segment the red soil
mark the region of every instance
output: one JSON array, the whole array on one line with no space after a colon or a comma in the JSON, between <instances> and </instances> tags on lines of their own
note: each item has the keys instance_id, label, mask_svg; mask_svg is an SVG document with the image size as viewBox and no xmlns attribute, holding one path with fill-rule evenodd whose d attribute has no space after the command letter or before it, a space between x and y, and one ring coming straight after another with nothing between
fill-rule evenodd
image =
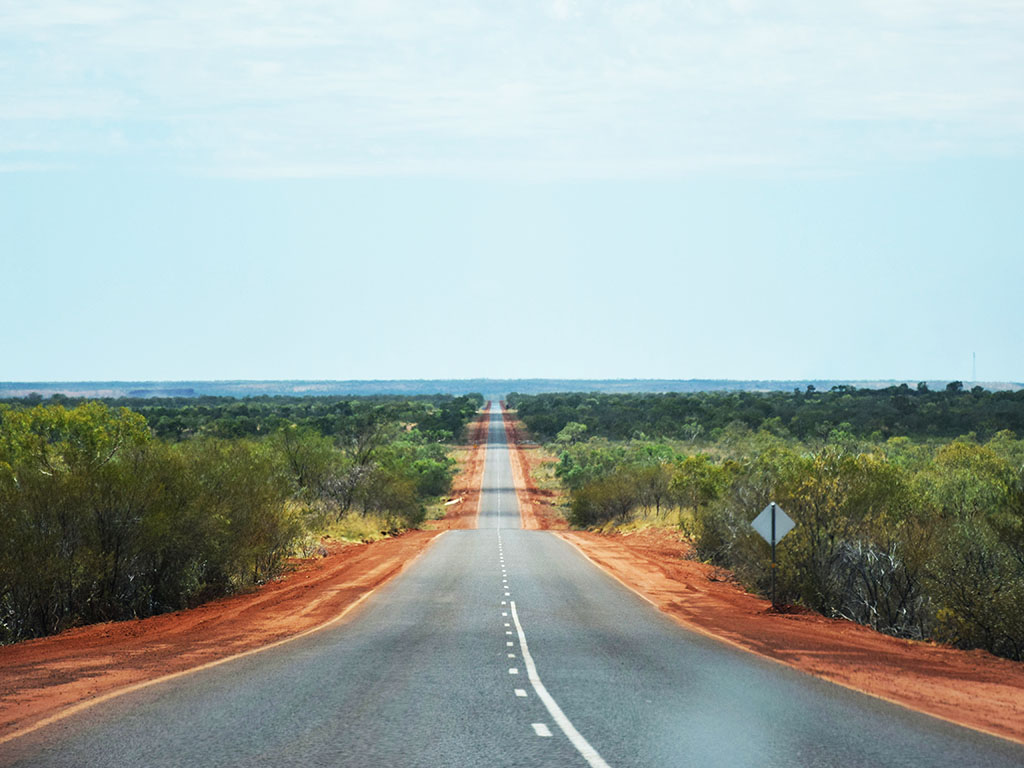
<instances>
[{"instance_id":1,"label":"red soil","mask_svg":"<svg viewBox=\"0 0 1024 768\"><path fill-rule=\"evenodd\" d=\"M552 506L554 495L553 491L540 489L535 482L533 472L540 464L550 461L543 456L538 446L526 442L525 427L506 410L504 416L504 424L507 438L509 444L513 478L518 492L520 509L523 528L531 530L563 530L568 528L567 522Z\"/></svg>"},{"instance_id":2,"label":"red soil","mask_svg":"<svg viewBox=\"0 0 1024 768\"><path fill-rule=\"evenodd\" d=\"M773 613L769 601L747 593L723 570L689 559L693 548L673 530L653 528L624 534L603 535L591 532L566 531L558 533L595 563L686 627L822 678L975 729L1024 743L1024 664L998 658L982 651L964 651L931 643L900 640L845 620L832 620L811 612ZM541 509L545 498L528 477L522 484L517 476L524 521L524 527L542 527L533 523L557 513ZM534 447L513 445L513 467L536 466L541 460ZM509 429L510 441L523 439L520 427Z\"/></svg>"},{"instance_id":3,"label":"red soil","mask_svg":"<svg viewBox=\"0 0 1024 768\"><path fill-rule=\"evenodd\" d=\"M462 496L463 501L448 508L446 517L433 523L432 530L417 530L369 544L324 543L329 556L296 562L296 569L284 578L265 585L253 592L213 601L192 609L145 619L85 626L51 637L0 647L0 743L99 701L153 681L286 640L338 619L418 556L443 529L475 527L484 462L486 416L482 414L471 428L472 449L455 480L453 497Z\"/></svg>"},{"instance_id":4,"label":"red soil","mask_svg":"<svg viewBox=\"0 0 1024 768\"><path fill-rule=\"evenodd\" d=\"M462 500L446 508L446 515L441 520L428 522L424 527L432 529L467 529L476 528L484 468L489 418L488 410L484 410L469 427L468 440L468 454L454 479L450 497Z\"/></svg>"}]
</instances>

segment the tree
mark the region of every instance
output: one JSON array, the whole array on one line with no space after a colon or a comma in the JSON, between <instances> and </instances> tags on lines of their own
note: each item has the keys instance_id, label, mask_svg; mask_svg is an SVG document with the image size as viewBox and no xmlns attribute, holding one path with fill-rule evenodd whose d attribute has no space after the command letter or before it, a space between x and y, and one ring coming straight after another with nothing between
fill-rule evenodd
<instances>
[{"instance_id":1,"label":"tree","mask_svg":"<svg viewBox=\"0 0 1024 768\"><path fill-rule=\"evenodd\" d=\"M695 513L702 507L719 497L728 483L728 474L724 467L715 464L707 455L698 454L692 456L688 456L676 465L671 481L671 490L682 506L691 509Z\"/></svg>"},{"instance_id":2,"label":"tree","mask_svg":"<svg viewBox=\"0 0 1024 768\"><path fill-rule=\"evenodd\" d=\"M556 443L563 446L571 446L583 440L587 429L586 424L575 422L568 422L563 429L558 432L555 439Z\"/></svg>"}]
</instances>

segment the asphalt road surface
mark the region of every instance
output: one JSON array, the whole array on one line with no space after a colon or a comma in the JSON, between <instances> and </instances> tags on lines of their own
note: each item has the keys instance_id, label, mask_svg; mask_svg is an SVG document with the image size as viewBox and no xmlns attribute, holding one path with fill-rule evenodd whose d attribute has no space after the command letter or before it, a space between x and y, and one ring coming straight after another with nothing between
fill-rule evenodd
<instances>
[{"instance_id":1,"label":"asphalt road surface","mask_svg":"<svg viewBox=\"0 0 1024 768\"><path fill-rule=\"evenodd\" d=\"M686 631L598 569L560 539L546 532L521 530L500 413L492 414L479 529L443 533L420 558L337 625L288 644L109 701L2 746L0 762L36 766L716 766L929 766L1024 766L1024 748L840 688Z\"/></svg>"}]
</instances>

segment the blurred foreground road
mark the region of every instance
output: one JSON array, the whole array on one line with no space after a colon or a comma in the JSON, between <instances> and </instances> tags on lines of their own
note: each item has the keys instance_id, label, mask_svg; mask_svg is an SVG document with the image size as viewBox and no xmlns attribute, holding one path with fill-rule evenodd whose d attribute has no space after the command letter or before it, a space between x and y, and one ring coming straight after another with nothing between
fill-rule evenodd
<instances>
[{"instance_id":1,"label":"blurred foreground road","mask_svg":"<svg viewBox=\"0 0 1024 768\"><path fill-rule=\"evenodd\" d=\"M1024 766L1024 748L857 694L686 631L598 569L562 540L544 531L521 531L501 413L492 412L479 529L446 532L415 562L337 625L279 647L120 697L0 746L0 764L56 766L706 766L810 767L865 766Z\"/></svg>"}]
</instances>

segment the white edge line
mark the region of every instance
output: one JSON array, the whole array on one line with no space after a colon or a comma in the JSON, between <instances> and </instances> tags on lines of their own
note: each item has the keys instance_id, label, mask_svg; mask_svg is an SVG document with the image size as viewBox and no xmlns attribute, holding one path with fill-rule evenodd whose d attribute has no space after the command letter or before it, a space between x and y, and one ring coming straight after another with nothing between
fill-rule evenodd
<instances>
[{"instance_id":1,"label":"white edge line","mask_svg":"<svg viewBox=\"0 0 1024 768\"><path fill-rule=\"evenodd\" d=\"M592 768L611 768L599 754L576 729L544 686L538 674L536 666L530 653L522 626L518 616L515 601L511 601L511 608L512 616L519 635L520 645L520 652L527 670L528 677L535 691L559 727L577 750Z\"/></svg>"},{"instance_id":2,"label":"white edge line","mask_svg":"<svg viewBox=\"0 0 1024 768\"><path fill-rule=\"evenodd\" d=\"M952 718L914 707L902 701L872 692L829 677L822 676L746 646L738 642L714 633L690 621L667 610L654 600L621 578L606 567L592 558L574 541L565 534L573 531L550 531L558 538L570 545L584 558L612 579L685 629L712 640L802 674L900 707L904 709L1015 744L1024 744L1024 740L1002 733L966 724Z\"/></svg>"},{"instance_id":3,"label":"white edge line","mask_svg":"<svg viewBox=\"0 0 1024 768\"><path fill-rule=\"evenodd\" d=\"M19 730L0 736L0 744L4 744L115 698L243 658L276 648L326 629L340 621L379 589L391 581L426 552L434 542L448 531L443 529L412 560L404 561L392 576L365 593L334 617L323 623L286 638L255 648L193 667L156 678L109 691L95 698L74 704Z\"/></svg>"},{"instance_id":4,"label":"white edge line","mask_svg":"<svg viewBox=\"0 0 1024 768\"><path fill-rule=\"evenodd\" d=\"M483 469L481 475L478 493L477 508L473 523L473 529L475 530L480 528L479 522L482 503L487 463L487 453L489 450L490 415L491 405L487 408L487 434L484 445Z\"/></svg>"},{"instance_id":5,"label":"white edge line","mask_svg":"<svg viewBox=\"0 0 1024 768\"><path fill-rule=\"evenodd\" d=\"M508 422L506 418L506 409L499 404L499 409L502 421L502 425L505 435L505 443L508 453L510 473L513 475L513 485L515 485L514 480L514 471L512 470L511 455L514 445L509 439L508 426ZM520 487L515 487L515 494L516 506L520 521L520 530L527 530L523 516L523 505L520 496ZM521 467L524 475L528 470Z\"/></svg>"}]
</instances>

